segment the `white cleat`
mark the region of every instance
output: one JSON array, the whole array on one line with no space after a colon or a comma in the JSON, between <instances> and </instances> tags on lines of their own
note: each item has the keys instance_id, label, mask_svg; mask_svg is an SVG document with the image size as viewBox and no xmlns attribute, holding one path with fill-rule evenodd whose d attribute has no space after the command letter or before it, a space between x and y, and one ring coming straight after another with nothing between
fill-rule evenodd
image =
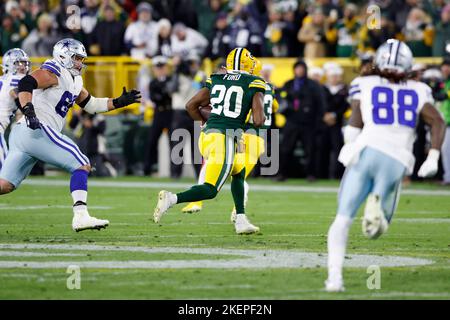
<instances>
[{"instance_id":1,"label":"white cleat","mask_svg":"<svg viewBox=\"0 0 450 320\"><path fill-rule=\"evenodd\" d=\"M251 234L259 232L259 227L257 227L250 223L245 214L237 214L236 220L235 223L235 230L237 234Z\"/></svg>"},{"instance_id":2,"label":"white cleat","mask_svg":"<svg viewBox=\"0 0 450 320\"><path fill-rule=\"evenodd\" d=\"M234 207L231 213L230 221L234 224L236 221L237 216L236 209L235 207Z\"/></svg>"},{"instance_id":3,"label":"white cleat","mask_svg":"<svg viewBox=\"0 0 450 320\"><path fill-rule=\"evenodd\" d=\"M246 208L248 200L249 185L248 184L245 180L244 183L244 208ZM230 220L233 223L237 222L236 221L237 214L236 212L236 208L234 207L231 213Z\"/></svg>"},{"instance_id":4,"label":"white cleat","mask_svg":"<svg viewBox=\"0 0 450 320\"><path fill-rule=\"evenodd\" d=\"M326 280L325 283L325 290L328 292L344 292L345 290L345 289L343 285L343 281L334 281Z\"/></svg>"},{"instance_id":5,"label":"white cleat","mask_svg":"<svg viewBox=\"0 0 450 320\"><path fill-rule=\"evenodd\" d=\"M364 234L370 239L375 239L387 231L389 224L385 216L381 206L381 200L378 195L370 194L367 199L366 206L365 205L364 215L362 223L362 229Z\"/></svg>"},{"instance_id":6,"label":"white cleat","mask_svg":"<svg viewBox=\"0 0 450 320\"><path fill-rule=\"evenodd\" d=\"M99 219L90 216L87 210L74 210L74 216L72 222L72 229L77 232L85 230L99 230L105 228L109 225L109 221L107 220Z\"/></svg>"},{"instance_id":7,"label":"white cleat","mask_svg":"<svg viewBox=\"0 0 450 320\"><path fill-rule=\"evenodd\" d=\"M159 192L157 205L154 211L153 218L153 219L155 223L159 223L162 217L173 204L171 200L172 193L164 190L163 190Z\"/></svg>"}]
</instances>

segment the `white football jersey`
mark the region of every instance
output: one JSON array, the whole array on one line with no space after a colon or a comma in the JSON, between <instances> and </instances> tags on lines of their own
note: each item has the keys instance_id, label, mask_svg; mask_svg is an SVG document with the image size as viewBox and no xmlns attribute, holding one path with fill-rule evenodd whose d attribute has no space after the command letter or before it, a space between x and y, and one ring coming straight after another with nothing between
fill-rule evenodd
<instances>
[{"instance_id":1,"label":"white football jersey","mask_svg":"<svg viewBox=\"0 0 450 320\"><path fill-rule=\"evenodd\" d=\"M25 74L16 74L14 75L10 74L5 74L0 77L0 125L5 131L10 122L11 117L12 117L17 109L14 99L10 95L10 91L17 87L19 81Z\"/></svg>"},{"instance_id":2,"label":"white football jersey","mask_svg":"<svg viewBox=\"0 0 450 320\"><path fill-rule=\"evenodd\" d=\"M386 79L379 76L365 76L354 79L351 84L349 92L351 99L359 100L364 126L356 141L361 146L369 146L382 152L401 162L407 168L408 174L412 173L414 165L415 159L412 152L415 138L415 130L419 117L421 111L425 103L434 103L431 88L424 83L412 80L400 83L391 83Z\"/></svg>"},{"instance_id":3,"label":"white football jersey","mask_svg":"<svg viewBox=\"0 0 450 320\"><path fill-rule=\"evenodd\" d=\"M40 122L60 132L63 128L65 124L65 118L67 113L74 103L81 91L83 86L83 81L81 76L71 76L73 75L56 61L51 59L44 62L40 68L47 70L55 74L58 78L58 84L54 86L44 89L37 89L33 91L32 103L35 109L36 115ZM20 121L24 121L22 118Z\"/></svg>"}]
</instances>

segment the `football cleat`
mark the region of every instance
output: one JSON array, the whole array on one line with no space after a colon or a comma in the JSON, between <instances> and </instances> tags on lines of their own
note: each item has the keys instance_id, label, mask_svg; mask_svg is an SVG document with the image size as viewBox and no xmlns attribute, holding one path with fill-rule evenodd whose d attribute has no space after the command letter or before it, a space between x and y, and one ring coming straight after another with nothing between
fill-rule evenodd
<instances>
[{"instance_id":1,"label":"football cleat","mask_svg":"<svg viewBox=\"0 0 450 320\"><path fill-rule=\"evenodd\" d=\"M153 218L155 223L159 223L161 219L161 218L173 204L171 201L171 197L172 193L164 190L163 190L159 192L157 205L154 211Z\"/></svg>"},{"instance_id":2,"label":"football cleat","mask_svg":"<svg viewBox=\"0 0 450 320\"><path fill-rule=\"evenodd\" d=\"M74 210L74 216L72 222L72 229L77 232L85 230L93 229L94 230L99 230L105 228L109 225L109 221L108 220L98 219L94 217L91 217L86 209L84 210Z\"/></svg>"},{"instance_id":3,"label":"football cleat","mask_svg":"<svg viewBox=\"0 0 450 320\"><path fill-rule=\"evenodd\" d=\"M344 285L343 287L343 282L342 280L338 281L334 281L326 280L325 283L325 290L328 292L344 292L345 290Z\"/></svg>"},{"instance_id":4,"label":"football cleat","mask_svg":"<svg viewBox=\"0 0 450 320\"><path fill-rule=\"evenodd\" d=\"M235 230L237 234L251 234L259 232L259 227L257 227L250 223L245 214L237 214L236 216L235 226Z\"/></svg>"},{"instance_id":5,"label":"football cleat","mask_svg":"<svg viewBox=\"0 0 450 320\"><path fill-rule=\"evenodd\" d=\"M187 205L184 207L183 207L181 211L184 213L194 213L198 212L202 210L202 201L198 201L196 202L192 202Z\"/></svg>"},{"instance_id":6,"label":"football cleat","mask_svg":"<svg viewBox=\"0 0 450 320\"><path fill-rule=\"evenodd\" d=\"M362 229L364 234L370 239L375 239L387 231L389 224L385 216L381 206L381 200L378 195L370 194L367 199L366 206L365 205L364 215L362 223Z\"/></svg>"},{"instance_id":7,"label":"football cleat","mask_svg":"<svg viewBox=\"0 0 450 320\"><path fill-rule=\"evenodd\" d=\"M248 184L245 180L244 183L244 208L246 208L248 200L249 185ZM236 214L236 209L234 206L233 209L231 213L230 221L233 223L237 222L236 221L236 217L237 213Z\"/></svg>"},{"instance_id":8,"label":"football cleat","mask_svg":"<svg viewBox=\"0 0 450 320\"><path fill-rule=\"evenodd\" d=\"M234 207L231 213L230 221L233 223L237 222L236 221L237 216L236 209L235 207Z\"/></svg>"}]
</instances>

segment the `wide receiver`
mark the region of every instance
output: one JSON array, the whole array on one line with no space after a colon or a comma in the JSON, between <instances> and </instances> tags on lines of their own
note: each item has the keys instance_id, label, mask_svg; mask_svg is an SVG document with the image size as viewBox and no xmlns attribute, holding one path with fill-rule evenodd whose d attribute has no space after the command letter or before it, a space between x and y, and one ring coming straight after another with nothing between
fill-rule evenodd
<instances>
[{"instance_id":1,"label":"wide receiver","mask_svg":"<svg viewBox=\"0 0 450 320\"><path fill-rule=\"evenodd\" d=\"M10 123L17 109L15 101L16 96L14 92L18 85L20 79L26 75L30 70L31 63L27 54L19 48L14 48L9 50L3 55L2 62L2 66L3 74L0 78L0 169L1 169L8 153L8 148L4 138L4 134Z\"/></svg>"},{"instance_id":2,"label":"wide receiver","mask_svg":"<svg viewBox=\"0 0 450 320\"><path fill-rule=\"evenodd\" d=\"M3 167L0 172L0 194L9 193L18 188L21 182L26 178L36 162L40 160L57 166L71 173L70 190L73 200L73 214L72 227L74 231L105 228L109 224L109 220L102 220L90 216L87 209L87 180L91 167L88 159L79 149L71 139L61 133L65 123L65 117L70 108L76 103L87 112L92 114L104 112L123 107L139 101L140 93L134 89L128 93L124 87L122 95L116 99L92 97L83 86L82 72L85 67L83 63L87 56L86 51L82 43L73 39L64 39L55 44L53 51L53 58L44 62L39 69L21 79L18 85L18 97L21 111L24 115L12 130L9 139L10 150Z\"/></svg>"},{"instance_id":3,"label":"wide receiver","mask_svg":"<svg viewBox=\"0 0 450 320\"><path fill-rule=\"evenodd\" d=\"M157 206L154 211L154 220L157 224L167 211L173 204L198 201L215 198L230 174L232 176L231 189L237 213L235 228L237 234L247 234L258 232L259 228L251 224L246 217L244 207L244 187L245 169L243 161L237 161L236 153L244 153L240 142L246 119L251 109L255 126L259 127L264 123L263 96L265 89L265 82L251 74L255 66L255 60L248 50L244 48L236 48L231 51L227 58L227 72L223 74L212 74L206 82L206 87L202 88L186 105L186 109L195 122L203 120L199 107L211 104L211 113L201 133L199 143L199 149L206 162L205 173L205 183L194 186L185 192L174 194L164 190L159 193Z\"/></svg>"},{"instance_id":4,"label":"wide receiver","mask_svg":"<svg viewBox=\"0 0 450 320\"><path fill-rule=\"evenodd\" d=\"M440 114L433 105L432 91L426 84L412 80L407 80L413 61L412 53L406 44L391 38L377 49L375 60L375 74L356 78L351 84L349 93L351 97L352 114L344 133L345 144L338 159L347 167L340 188L337 215L328 232L328 278L325 283L327 292L344 291L342 272L348 234L356 212L367 197L362 226L363 232L369 239L375 239L387 230L399 200L401 183L405 174L411 174L414 166L415 159L412 153L416 125L420 115L431 128L431 147L426 160L419 170L418 175L422 177L432 176L437 173L439 155L444 136L445 124Z\"/></svg>"}]
</instances>

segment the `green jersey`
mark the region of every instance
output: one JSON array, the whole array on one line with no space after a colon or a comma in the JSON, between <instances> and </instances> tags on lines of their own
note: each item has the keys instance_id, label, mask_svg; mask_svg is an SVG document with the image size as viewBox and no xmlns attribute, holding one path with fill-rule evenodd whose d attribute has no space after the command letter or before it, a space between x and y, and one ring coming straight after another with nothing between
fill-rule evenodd
<instances>
[{"instance_id":1,"label":"green jersey","mask_svg":"<svg viewBox=\"0 0 450 320\"><path fill-rule=\"evenodd\" d=\"M266 88L265 82L258 77L244 73L229 72L224 74L213 74L206 81L206 86L210 91L210 101L212 109L208 119L206 123L205 130L212 129L217 129L223 132L227 129L244 129L246 120L252 106L252 100L255 93L260 92L264 93Z\"/></svg>"},{"instance_id":2,"label":"green jersey","mask_svg":"<svg viewBox=\"0 0 450 320\"><path fill-rule=\"evenodd\" d=\"M258 128L253 125L253 119L250 112L246 125L245 129L251 129L255 130L258 135L259 133L259 129L268 129L271 127L272 119L273 107L275 92L273 85L270 84L266 82L265 84L264 103L264 110L265 120L262 126Z\"/></svg>"}]
</instances>

